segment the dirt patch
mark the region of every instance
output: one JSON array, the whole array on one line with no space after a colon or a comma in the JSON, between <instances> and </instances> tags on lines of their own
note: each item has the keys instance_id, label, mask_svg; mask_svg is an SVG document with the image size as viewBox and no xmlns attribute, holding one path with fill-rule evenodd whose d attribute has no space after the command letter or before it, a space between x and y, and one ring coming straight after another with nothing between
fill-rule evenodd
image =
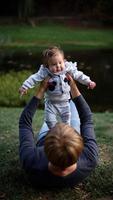
<instances>
[{"instance_id":1,"label":"dirt patch","mask_svg":"<svg viewBox=\"0 0 113 200\"><path fill-rule=\"evenodd\" d=\"M108 163L106 164L110 163L109 164L111 163L113 158L112 159L112 155L110 151L110 150L106 144L102 145L99 145L99 164L104 163ZM113 200L113 198L111 199Z\"/></svg>"}]
</instances>

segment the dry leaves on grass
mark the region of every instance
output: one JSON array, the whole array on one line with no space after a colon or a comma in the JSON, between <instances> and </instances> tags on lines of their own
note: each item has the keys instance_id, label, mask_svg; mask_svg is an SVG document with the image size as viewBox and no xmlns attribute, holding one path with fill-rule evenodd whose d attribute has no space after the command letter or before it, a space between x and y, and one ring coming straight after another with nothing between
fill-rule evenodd
<instances>
[{"instance_id":1,"label":"dry leaves on grass","mask_svg":"<svg viewBox=\"0 0 113 200\"><path fill-rule=\"evenodd\" d=\"M89 192L88 194L84 189L84 186L81 182L79 185L74 188L76 195L76 200L91 200L91 196Z\"/></svg>"}]
</instances>

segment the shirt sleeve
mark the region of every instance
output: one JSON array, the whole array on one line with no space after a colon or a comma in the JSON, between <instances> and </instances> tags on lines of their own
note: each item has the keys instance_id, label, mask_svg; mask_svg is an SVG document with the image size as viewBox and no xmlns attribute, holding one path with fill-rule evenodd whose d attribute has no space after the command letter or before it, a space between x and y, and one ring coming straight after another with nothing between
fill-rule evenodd
<instances>
[{"instance_id":1,"label":"shirt sleeve","mask_svg":"<svg viewBox=\"0 0 113 200\"><path fill-rule=\"evenodd\" d=\"M77 108L79 115L81 123L81 134L83 138L84 142L84 146L83 157L87 159L88 162L92 168L97 165L98 159L98 148L95 135L94 128L93 124L92 113L89 106L81 94L80 96L79 96L73 100Z\"/></svg>"},{"instance_id":2,"label":"shirt sleeve","mask_svg":"<svg viewBox=\"0 0 113 200\"><path fill-rule=\"evenodd\" d=\"M80 83L84 85L89 85L87 84L91 81L89 76L85 75L83 72L78 70L77 67L77 62L72 63L74 62L67 62L66 60L65 65L66 67L66 71L70 73L74 79L78 81Z\"/></svg>"},{"instance_id":3,"label":"shirt sleeve","mask_svg":"<svg viewBox=\"0 0 113 200\"><path fill-rule=\"evenodd\" d=\"M19 122L19 143L20 141L19 150L20 161L22 165L22 167L26 170L28 170L32 168L37 168L39 159L40 157L40 151L37 152L37 151L34 139L32 127L32 119L36 111L39 104L39 99L38 99L34 96L27 105L24 109L20 117Z\"/></svg>"},{"instance_id":4,"label":"shirt sleeve","mask_svg":"<svg viewBox=\"0 0 113 200\"><path fill-rule=\"evenodd\" d=\"M22 86L23 88L27 89L32 88L39 82L45 79L45 76L46 78L48 74L47 71L43 65L42 64L38 72L34 74L33 74L29 77L27 77L29 78L25 80Z\"/></svg>"}]
</instances>

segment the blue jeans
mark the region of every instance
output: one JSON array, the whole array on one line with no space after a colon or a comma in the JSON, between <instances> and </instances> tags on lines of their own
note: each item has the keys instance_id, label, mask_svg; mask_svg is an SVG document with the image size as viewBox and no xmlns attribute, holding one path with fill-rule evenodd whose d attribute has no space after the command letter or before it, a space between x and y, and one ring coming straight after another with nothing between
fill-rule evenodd
<instances>
[{"instance_id":1,"label":"blue jeans","mask_svg":"<svg viewBox=\"0 0 113 200\"><path fill-rule=\"evenodd\" d=\"M71 99L70 103L71 117L71 125L79 134L80 132L80 119L78 113L78 112L75 105ZM44 122L39 132L38 137L38 139L37 137L38 141L44 137L47 133L49 129L46 123L47 122Z\"/></svg>"}]
</instances>

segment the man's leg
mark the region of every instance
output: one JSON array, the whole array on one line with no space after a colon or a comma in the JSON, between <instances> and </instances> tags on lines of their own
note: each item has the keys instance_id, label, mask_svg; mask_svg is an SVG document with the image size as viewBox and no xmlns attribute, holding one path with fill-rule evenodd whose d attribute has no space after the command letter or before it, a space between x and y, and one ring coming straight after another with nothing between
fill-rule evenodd
<instances>
[{"instance_id":1,"label":"man's leg","mask_svg":"<svg viewBox=\"0 0 113 200\"><path fill-rule=\"evenodd\" d=\"M79 134L80 132L80 120L78 112L75 105L72 100L70 100L70 104L71 116L71 125Z\"/></svg>"},{"instance_id":2,"label":"man's leg","mask_svg":"<svg viewBox=\"0 0 113 200\"><path fill-rule=\"evenodd\" d=\"M71 99L70 103L71 117L71 125L79 134L80 132L80 119L78 113L78 112L75 105ZM49 129L46 122L44 122L39 132L38 136L38 140L39 140L46 135Z\"/></svg>"},{"instance_id":3,"label":"man's leg","mask_svg":"<svg viewBox=\"0 0 113 200\"><path fill-rule=\"evenodd\" d=\"M39 140L46 135L49 130L49 129L46 122L44 122L38 134L37 139L38 140Z\"/></svg>"}]
</instances>

